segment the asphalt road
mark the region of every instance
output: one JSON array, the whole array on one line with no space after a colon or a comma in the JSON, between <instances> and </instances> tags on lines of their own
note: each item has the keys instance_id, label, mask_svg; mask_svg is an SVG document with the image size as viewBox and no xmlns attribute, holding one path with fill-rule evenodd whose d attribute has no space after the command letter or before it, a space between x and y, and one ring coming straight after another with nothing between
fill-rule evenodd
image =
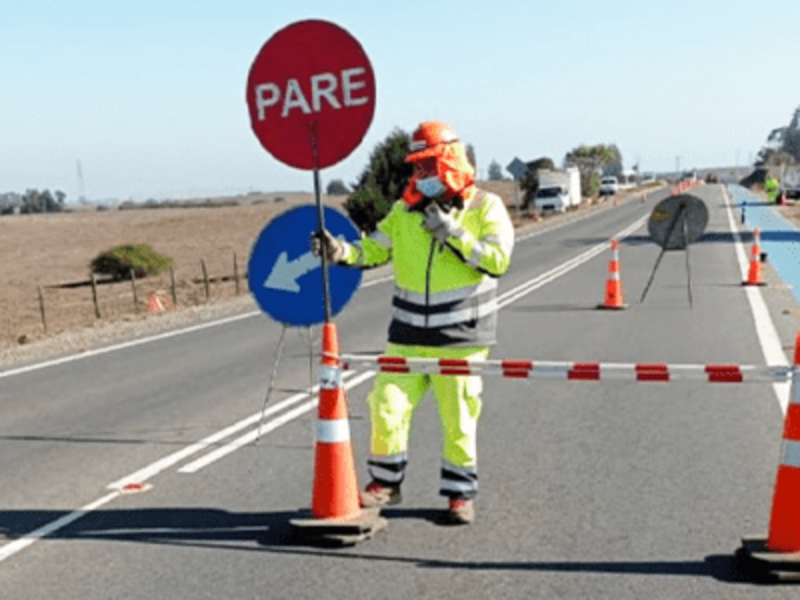
<instances>
[{"instance_id":1,"label":"asphalt road","mask_svg":"<svg viewBox=\"0 0 800 600\"><path fill-rule=\"evenodd\" d=\"M403 505L385 510L389 528L371 540L346 549L322 549L289 541L285 522L311 504L314 398L299 391L317 382L312 358L320 343L298 330L289 330L266 415L258 427L282 328L259 315L245 315L222 324L0 378L0 597L13 599L212 598L665 598L783 598L797 594L791 587L759 585L737 571L732 556L743 534L766 532L780 444L784 387L761 384L590 382L486 378L479 444L481 489L475 525L447 528L437 523L446 502L438 494L440 432L434 405L427 401L415 417ZM759 300L770 291L742 287L741 238L731 230L739 224L722 186L704 186L693 192L705 201L711 214L705 237L690 248L691 308L685 252L666 252L645 301L639 300L661 249L647 239L646 218L666 192L585 215L570 216L539 233L519 236L511 272L501 280L500 342L492 357L563 361L771 364L784 359L792 334L772 303ZM379 278L364 286L336 321L344 352L373 354L384 349L391 281ZM369 428L364 404L374 374L363 369L347 372L352 438L359 479L364 482ZM601 311L611 236L619 236L625 311ZM130 484L148 484L138 493L121 493Z\"/></svg>"}]
</instances>

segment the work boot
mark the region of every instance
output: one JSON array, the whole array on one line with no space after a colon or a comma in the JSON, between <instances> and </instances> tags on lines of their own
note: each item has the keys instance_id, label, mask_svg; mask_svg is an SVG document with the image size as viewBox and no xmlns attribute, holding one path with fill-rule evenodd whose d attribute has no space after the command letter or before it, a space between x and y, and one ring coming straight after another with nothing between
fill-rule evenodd
<instances>
[{"instance_id":1,"label":"work boot","mask_svg":"<svg viewBox=\"0 0 800 600\"><path fill-rule=\"evenodd\" d=\"M399 487L385 486L372 480L366 487L364 491L360 493L361 508L374 508L391 505L395 505L401 502L402 498Z\"/></svg>"},{"instance_id":2,"label":"work boot","mask_svg":"<svg viewBox=\"0 0 800 600\"><path fill-rule=\"evenodd\" d=\"M452 498L449 502L449 507L446 516L446 522L455 525L460 525L469 524L473 522L475 518L474 500L465 498Z\"/></svg>"}]
</instances>

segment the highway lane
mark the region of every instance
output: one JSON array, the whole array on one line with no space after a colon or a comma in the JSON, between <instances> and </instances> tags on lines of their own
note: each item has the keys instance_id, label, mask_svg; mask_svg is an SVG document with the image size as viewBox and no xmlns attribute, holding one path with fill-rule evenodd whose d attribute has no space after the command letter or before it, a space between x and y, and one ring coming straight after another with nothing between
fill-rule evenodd
<instances>
[{"instance_id":1,"label":"highway lane","mask_svg":"<svg viewBox=\"0 0 800 600\"><path fill-rule=\"evenodd\" d=\"M426 402L415 420L405 504L389 510L390 530L354 549L332 552L287 545L281 531L284 519L309 502L312 411L193 474L176 471L186 460L153 476L151 492L120 497L0 564L0 585L20 598L61 597L374 597L387 579L393 582L386 596L453 597L639 597L787 595L787 591L732 584L729 556L743 533L765 529L780 434L780 408L769 385L635 384L487 379L485 415L481 427L481 491L478 522L470 528L437 527L438 427L434 408ZM103 496L106 485L260 410L280 327L255 317L181 336L0 381L0 474L13 485L3 487L0 528L12 538ZM599 246L649 213L655 202L626 204L518 242L512 272L501 283L505 294L598 246L598 255L503 308L497 357L636 362L763 362L748 302L742 289L719 187L698 190L711 208L710 237L691 249L694 308L687 307L684 253L668 253L644 304L637 301L658 254L641 227L622 240L621 257L627 312L598 311L610 252ZM389 283L364 289L337 320L345 351L380 351L386 334ZM349 392L357 467L362 481L368 431L364 402L370 379ZM299 334L290 333L281 378L295 387L309 384L307 347Z\"/></svg>"}]
</instances>

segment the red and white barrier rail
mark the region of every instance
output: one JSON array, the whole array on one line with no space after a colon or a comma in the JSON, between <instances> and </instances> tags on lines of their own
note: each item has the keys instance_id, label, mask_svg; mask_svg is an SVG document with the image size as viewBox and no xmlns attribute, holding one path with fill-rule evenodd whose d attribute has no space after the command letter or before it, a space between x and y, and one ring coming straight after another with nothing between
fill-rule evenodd
<instances>
[{"instance_id":1,"label":"red and white barrier rail","mask_svg":"<svg viewBox=\"0 0 800 600\"><path fill-rule=\"evenodd\" d=\"M793 367L787 366L721 364L701 364L595 363L518 360L509 359L493 360L435 359L409 358L379 355L342 355L341 359L343 370L351 369L355 365L373 368L381 372L392 373L415 373L441 375L497 375L509 378L532 379L561 379L583 381L619 380L651 382L664 382L686 380L704 381L716 383L784 382L792 380Z\"/></svg>"}]
</instances>

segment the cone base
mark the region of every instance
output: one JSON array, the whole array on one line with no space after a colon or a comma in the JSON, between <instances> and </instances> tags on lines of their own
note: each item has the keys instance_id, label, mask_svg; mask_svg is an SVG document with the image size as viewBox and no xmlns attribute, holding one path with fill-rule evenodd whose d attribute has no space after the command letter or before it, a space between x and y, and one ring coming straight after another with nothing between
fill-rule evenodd
<instances>
[{"instance_id":1,"label":"cone base","mask_svg":"<svg viewBox=\"0 0 800 600\"><path fill-rule=\"evenodd\" d=\"M625 303L614 305L601 304L597 305L597 309L612 310L622 310L626 309L630 306Z\"/></svg>"},{"instance_id":2,"label":"cone base","mask_svg":"<svg viewBox=\"0 0 800 600\"><path fill-rule=\"evenodd\" d=\"M793 581L800 582L800 552L794 553L784 553L772 551L767 548L767 541L765 536L744 536L742 540L742 546L737 550L736 555L745 571L750 575L760 580L787 582Z\"/></svg>"},{"instance_id":3,"label":"cone base","mask_svg":"<svg viewBox=\"0 0 800 600\"><path fill-rule=\"evenodd\" d=\"M743 283L742 281L742 286L767 286L767 282L754 282L752 283L748 281L744 281Z\"/></svg>"},{"instance_id":4,"label":"cone base","mask_svg":"<svg viewBox=\"0 0 800 600\"><path fill-rule=\"evenodd\" d=\"M293 534L298 538L309 543L328 546L350 546L369 539L386 528L388 524L387 520L379 515L379 508L369 509L362 509L357 516L346 519L335 518L329 519L315 519L310 511L301 511L308 514L308 518L291 519L289 523Z\"/></svg>"}]
</instances>

